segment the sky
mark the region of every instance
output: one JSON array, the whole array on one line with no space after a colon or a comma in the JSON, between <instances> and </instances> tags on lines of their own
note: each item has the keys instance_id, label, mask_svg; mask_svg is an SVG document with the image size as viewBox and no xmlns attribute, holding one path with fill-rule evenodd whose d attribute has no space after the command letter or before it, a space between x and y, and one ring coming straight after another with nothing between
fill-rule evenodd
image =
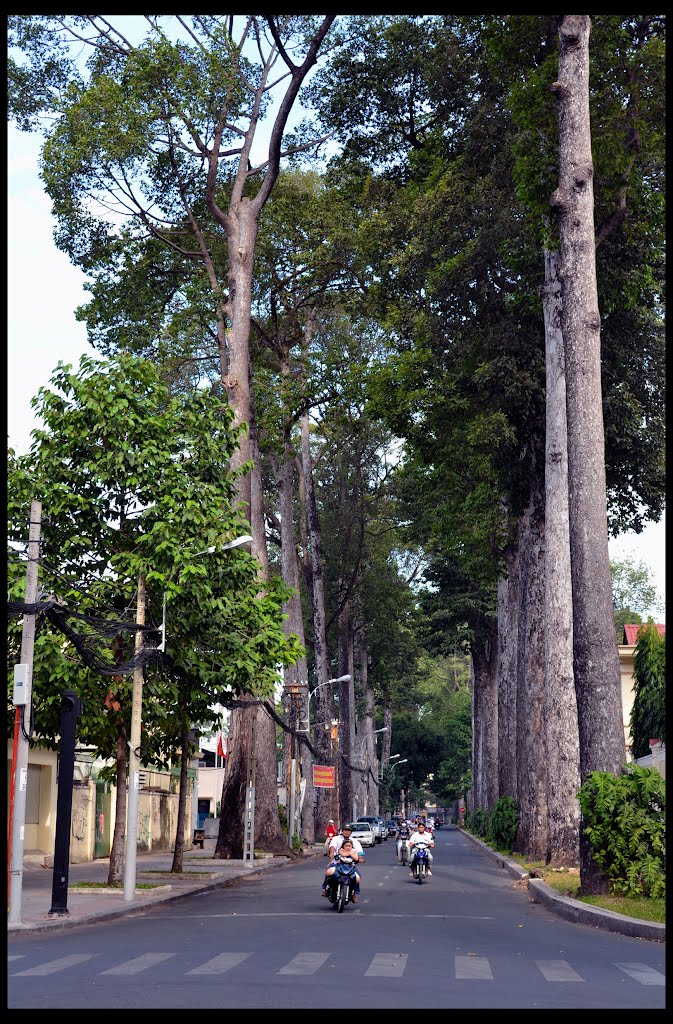
<instances>
[{"instance_id":1,"label":"sky","mask_svg":"<svg viewBox=\"0 0 673 1024\"><path fill-rule=\"evenodd\" d=\"M75 308L87 301L88 295L83 286L84 276L54 244L50 201L43 188L38 172L40 141L38 136L20 132L10 123L7 136L8 220L7 256L8 261L7 360L7 443L19 454L28 453L31 431L37 424L30 404L39 387L49 385L49 379L59 360L77 365L81 354L96 355L87 341L84 325L75 320ZM647 609L657 622L665 622L665 515L659 523L648 524L640 535L623 534L610 542L610 559L628 558L646 565L659 596L661 608Z\"/></svg>"}]
</instances>

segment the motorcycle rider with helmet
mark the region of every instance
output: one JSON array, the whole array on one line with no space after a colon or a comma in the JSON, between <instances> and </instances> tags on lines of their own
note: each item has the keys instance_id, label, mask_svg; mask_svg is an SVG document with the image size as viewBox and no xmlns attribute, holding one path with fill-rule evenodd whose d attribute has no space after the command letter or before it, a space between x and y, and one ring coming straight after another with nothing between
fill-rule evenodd
<instances>
[{"instance_id":1,"label":"motorcycle rider with helmet","mask_svg":"<svg viewBox=\"0 0 673 1024\"><path fill-rule=\"evenodd\" d=\"M322 895L328 896L329 877L333 874L337 863L337 858L342 845L347 841L352 843L352 848L357 856L357 863L364 863L365 858L363 849L359 840L351 838L352 828L347 824L342 827L341 833L337 835L330 841L329 852L331 859L326 871L322 887ZM356 878L355 895L359 897L360 891L360 875L358 871ZM357 899L353 899L352 902L357 902Z\"/></svg>"},{"instance_id":2,"label":"motorcycle rider with helmet","mask_svg":"<svg viewBox=\"0 0 673 1024\"><path fill-rule=\"evenodd\" d=\"M428 848L428 869L427 873L430 877L432 873L431 869L433 861L433 856L430 851L434 846L434 841L431 834L426 831L425 821L421 820L418 824L416 831L413 832L409 840L409 847L411 852L410 867L412 875L414 874L414 867L416 856L416 846L423 845Z\"/></svg>"},{"instance_id":3,"label":"motorcycle rider with helmet","mask_svg":"<svg viewBox=\"0 0 673 1024\"><path fill-rule=\"evenodd\" d=\"M329 896L329 878L336 872L338 863L341 862L347 864L357 864L360 858L354 847L355 840L345 837L336 855L334 861L326 871L323 887L323 895ZM360 874L356 871L355 876L355 885L354 890L350 894L350 902L357 903L357 895L359 891Z\"/></svg>"},{"instance_id":4,"label":"motorcycle rider with helmet","mask_svg":"<svg viewBox=\"0 0 673 1024\"><path fill-rule=\"evenodd\" d=\"M398 827L397 848L397 857L398 861L402 861L402 844L407 843L412 833L412 829L408 820L403 820Z\"/></svg>"}]
</instances>

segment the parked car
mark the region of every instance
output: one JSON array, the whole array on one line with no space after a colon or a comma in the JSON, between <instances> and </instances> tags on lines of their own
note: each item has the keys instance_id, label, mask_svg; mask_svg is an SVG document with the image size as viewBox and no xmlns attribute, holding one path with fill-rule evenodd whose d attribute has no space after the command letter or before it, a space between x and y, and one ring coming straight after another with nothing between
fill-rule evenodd
<instances>
[{"instance_id":1,"label":"parked car","mask_svg":"<svg viewBox=\"0 0 673 1024\"><path fill-rule=\"evenodd\" d=\"M363 847L374 847L377 840L372 826L369 821L358 820L357 822L349 823L348 827L352 829L351 838L358 840Z\"/></svg>"},{"instance_id":2,"label":"parked car","mask_svg":"<svg viewBox=\"0 0 673 1024\"><path fill-rule=\"evenodd\" d=\"M386 822L388 837L392 837L395 838L397 834L397 823L391 819Z\"/></svg>"},{"instance_id":3,"label":"parked car","mask_svg":"<svg viewBox=\"0 0 673 1024\"><path fill-rule=\"evenodd\" d=\"M358 820L358 822L368 822L371 826L377 843L382 843L384 838L383 833L382 819L377 816L361 816Z\"/></svg>"}]
</instances>

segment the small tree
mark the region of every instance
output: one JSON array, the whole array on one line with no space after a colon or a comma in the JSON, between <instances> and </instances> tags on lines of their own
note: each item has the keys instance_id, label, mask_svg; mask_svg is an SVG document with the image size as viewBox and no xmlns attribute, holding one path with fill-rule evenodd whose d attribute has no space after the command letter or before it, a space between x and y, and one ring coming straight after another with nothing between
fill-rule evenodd
<instances>
[{"instance_id":1,"label":"small tree","mask_svg":"<svg viewBox=\"0 0 673 1024\"><path fill-rule=\"evenodd\" d=\"M622 559L610 561L615 626L618 644L624 643L624 624L641 624L643 620L642 616L651 608L661 611L661 605L656 587L652 581L649 569L643 562L635 562L630 556Z\"/></svg>"},{"instance_id":2,"label":"small tree","mask_svg":"<svg viewBox=\"0 0 673 1024\"><path fill-rule=\"evenodd\" d=\"M666 732L665 681L665 638L660 635L651 617L647 623L639 629L635 654L635 694L630 720L630 726L633 739L633 750L634 758L646 756L649 752L649 740L657 738L664 743Z\"/></svg>"}]
</instances>

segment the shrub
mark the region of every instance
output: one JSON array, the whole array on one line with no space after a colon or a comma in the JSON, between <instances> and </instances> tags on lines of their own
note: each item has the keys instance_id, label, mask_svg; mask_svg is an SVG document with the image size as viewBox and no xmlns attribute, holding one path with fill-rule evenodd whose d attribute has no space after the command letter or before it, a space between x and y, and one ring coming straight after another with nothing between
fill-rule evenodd
<instances>
[{"instance_id":1,"label":"shrub","mask_svg":"<svg viewBox=\"0 0 673 1024\"><path fill-rule=\"evenodd\" d=\"M465 828L470 832L479 838L486 839L488 833L489 821L489 813L485 810L481 809L466 813L464 817Z\"/></svg>"},{"instance_id":2,"label":"shrub","mask_svg":"<svg viewBox=\"0 0 673 1024\"><path fill-rule=\"evenodd\" d=\"M489 820L488 833L488 839L500 852L511 852L514 847L517 834L519 817L517 804L512 796L503 796L498 799Z\"/></svg>"},{"instance_id":3,"label":"shrub","mask_svg":"<svg viewBox=\"0 0 673 1024\"><path fill-rule=\"evenodd\" d=\"M629 764L625 765L621 775L597 771L590 773L578 794L586 834L592 849L592 856L610 882L613 893L631 897L644 896L655 898L665 897L665 781L656 769Z\"/></svg>"}]
</instances>

